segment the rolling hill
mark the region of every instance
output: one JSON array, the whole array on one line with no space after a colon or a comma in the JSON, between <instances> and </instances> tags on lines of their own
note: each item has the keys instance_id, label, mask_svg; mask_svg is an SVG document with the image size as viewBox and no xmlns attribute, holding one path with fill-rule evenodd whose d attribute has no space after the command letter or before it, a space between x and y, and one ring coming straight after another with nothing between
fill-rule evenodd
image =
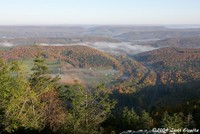
<instances>
[{"instance_id":1,"label":"rolling hill","mask_svg":"<svg viewBox=\"0 0 200 134\"><path fill-rule=\"evenodd\" d=\"M94 85L99 83L106 82L106 83L114 79L118 76L118 71L116 70L120 70L120 63L112 56L108 54L92 48L85 46L40 46L34 45L36 46L19 46L15 47L7 48L4 47L0 49L0 56L1 58L9 61L14 60L22 61L22 62L26 67L30 73L30 69L33 65L33 60L36 55L40 55L45 58L49 67L50 73L53 75L60 75L61 79L62 82L67 83L72 83L76 82L81 83L85 85Z\"/></svg>"},{"instance_id":2,"label":"rolling hill","mask_svg":"<svg viewBox=\"0 0 200 134\"><path fill-rule=\"evenodd\" d=\"M38 53L45 58L51 74L52 76L59 75L62 83L73 84L79 83L88 86L94 86L102 83L106 83L107 87L113 91L112 97L118 101L117 108L120 108L125 106L129 107L133 107L137 110L145 109L150 110L153 112L166 110L180 110L180 107L186 105L190 102L195 105L200 95L200 87L199 83L200 79L200 48L180 48L176 47L170 48L162 48L155 50L134 55L112 56L104 52L85 46L19 46L15 47L7 48L4 47L0 49L0 57L8 61L15 60L21 61L27 71L30 72L30 69L33 65L33 59ZM191 106L190 109L185 108L185 110L192 110ZM173 106L177 104L177 108Z\"/></svg>"},{"instance_id":3,"label":"rolling hill","mask_svg":"<svg viewBox=\"0 0 200 134\"><path fill-rule=\"evenodd\" d=\"M199 80L200 78L200 49L188 48L162 48L160 49L140 54L137 57L138 60L147 66L151 68L156 72L162 83L177 83L186 81Z\"/></svg>"},{"instance_id":4,"label":"rolling hill","mask_svg":"<svg viewBox=\"0 0 200 134\"><path fill-rule=\"evenodd\" d=\"M104 66L108 66L113 67L115 66L114 63L117 62L112 56L92 48L84 46L16 46L18 47L9 48L11 49L5 51L1 51L1 58L8 60L17 60L21 59L25 60L33 58L38 54L40 53L46 58L49 60L62 60L68 62L75 67L85 67Z\"/></svg>"},{"instance_id":5,"label":"rolling hill","mask_svg":"<svg viewBox=\"0 0 200 134\"><path fill-rule=\"evenodd\" d=\"M197 37L190 37L174 38L170 38L162 40L160 40L152 44L151 45L151 46L156 47L180 47L195 48L199 48L200 46L200 38L199 36Z\"/></svg>"},{"instance_id":6,"label":"rolling hill","mask_svg":"<svg viewBox=\"0 0 200 134\"><path fill-rule=\"evenodd\" d=\"M115 36L115 38L116 38L123 41L129 41L131 42L137 40L151 39L153 40L158 39L162 40L163 39L170 38L174 38L191 37L199 37L200 33L199 29L163 29L161 30L153 30L149 31L145 30L141 31L133 31L125 33Z\"/></svg>"},{"instance_id":7,"label":"rolling hill","mask_svg":"<svg viewBox=\"0 0 200 134\"><path fill-rule=\"evenodd\" d=\"M126 56L122 56L114 57L104 52L85 46L34 46L21 46L13 47L5 49L5 48L0 49L0 57L6 60L19 60L26 61L28 64L38 53L48 60L52 74L66 74L68 71L68 69L86 69L91 71L93 69L98 68L98 70L104 70L107 69L116 70L117 72L114 79L117 89L123 92L134 92L138 91L147 86L151 86L160 84L165 85L178 84L187 82L196 81L200 79L200 49L196 48L163 48L147 52L142 53L131 57ZM108 75L105 71L104 75L107 76ZM88 73L94 77L96 75ZM74 74L78 74L75 70ZM93 73L97 71L97 70L93 70ZM88 72L83 72L86 74Z\"/></svg>"},{"instance_id":8,"label":"rolling hill","mask_svg":"<svg viewBox=\"0 0 200 134\"><path fill-rule=\"evenodd\" d=\"M194 117L199 118L199 110L195 108L198 106L200 97L200 48L161 48L159 49L143 53L122 60L122 64L126 69L123 76L118 81L114 83L113 90L114 91L112 97L118 100L117 109L119 109L125 106L130 108L134 107L134 109L139 111L142 109L146 109L152 112L155 117L159 117L164 111L175 112L182 112L186 113L191 112L195 112ZM199 122L198 120L195 121Z\"/></svg>"}]
</instances>

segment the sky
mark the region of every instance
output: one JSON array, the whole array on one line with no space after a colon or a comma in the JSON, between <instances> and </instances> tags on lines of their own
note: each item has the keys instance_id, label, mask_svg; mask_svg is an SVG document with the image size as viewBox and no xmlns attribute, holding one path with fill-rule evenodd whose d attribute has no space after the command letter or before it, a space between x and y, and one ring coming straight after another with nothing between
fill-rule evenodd
<instances>
[{"instance_id":1,"label":"sky","mask_svg":"<svg viewBox=\"0 0 200 134\"><path fill-rule=\"evenodd\" d=\"M0 25L74 25L84 24L111 25L166 25L189 24L200 24L200 0L0 0Z\"/></svg>"}]
</instances>

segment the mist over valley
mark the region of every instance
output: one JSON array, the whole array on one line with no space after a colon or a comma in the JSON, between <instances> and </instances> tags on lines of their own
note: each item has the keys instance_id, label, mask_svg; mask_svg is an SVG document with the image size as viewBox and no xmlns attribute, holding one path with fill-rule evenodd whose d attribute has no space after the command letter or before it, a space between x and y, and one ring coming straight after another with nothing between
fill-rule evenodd
<instances>
[{"instance_id":1,"label":"mist over valley","mask_svg":"<svg viewBox=\"0 0 200 134\"><path fill-rule=\"evenodd\" d=\"M43 61L48 69L45 76L48 75L50 80L59 77L59 84L63 86L58 90L61 96L65 95L68 97L68 91L74 93L70 99L74 99L73 95L79 94L79 90L83 87L83 99L80 103L85 102L88 93L95 93L102 90L98 88L105 85L105 91L109 93L108 97L117 101L112 117L106 118L103 125L106 124L117 127L113 130L120 132L127 129L127 122L121 124L121 120L126 121L127 112L137 116L137 123L143 127L134 127L135 130L146 127L142 119L144 114L148 113L149 117L148 121L152 121L160 125L160 121L163 116L163 111L175 112L181 112L184 106L184 116L178 117L184 121L190 113L187 111L192 111L197 127L199 123L199 106L200 87L199 83L200 79L200 29L195 27L190 28L157 26L33 26L0 26L0 57L5 63L1 62L0 67L5 65L14 66L6 69L15 69L17 63L26 75L27 80L34 74L34 66L40 66ZM11 70L10 74L12 79L14 73ZM152 122L149 127L155 126ZM37 60L38 56L43 60ZM97 97L93 94L89 97ZM0 71L7 68L3 67ZM110 132L108 127L106 131ZM45 69L42 64L41 68ZM21 74L19 71L17 76ZM145 112L142 110L151 111ZM42 74L39 78L44 76Z\"/></svg>"},{"instance_id":2,"label":"mist over valley","mask_svg":"<svg viewBox=\"0 0 200 134\"><path fill-rule=\"evenodd\" d=\"M111 54L121 55L122 54L127 54L132 55L164 47L190 47L195 48L200 46L199 39L200 41L200 32L199 28L183 28L179 29L179 26L169 28L164 26L93 26L89 27L79 26L33 26L0 26L0 46L4 47L21 46L33 45L54 46L59 46L80 45L89 46Z\"/></svg>"}]
</instances>

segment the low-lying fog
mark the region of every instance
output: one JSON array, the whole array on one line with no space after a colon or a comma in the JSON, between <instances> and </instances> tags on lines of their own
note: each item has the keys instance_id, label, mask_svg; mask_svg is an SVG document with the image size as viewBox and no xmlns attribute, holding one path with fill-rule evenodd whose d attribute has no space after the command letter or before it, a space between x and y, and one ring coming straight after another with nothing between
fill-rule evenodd
<instances>
[{"instance_id":1,"label":"low-lying fog","mask_svg":"<svg viewBox=\"0 0 200 134\"><path fill-rule=\"evenodd\" d=\"M82 45L91 47L105 52L117 55L124 54L129 54L131 55L152 50L156 49L158 49L154 47L141 45L135 44L128 42L115 43L105 42L97 42L93 43L82 43L66 44L40 44L38 45L45 46L65 46L78 45ZM0 46L9 47L16 46L16 44L8 43L0 43Z\"/></svg>"},{"instance_id":2,"label":"low-lying fog","mask_svg":"<svg viewBox=\"0 0 200 134\"><path fill-rule=\"evenodd\" d=\"M97 43L88 44L92 47L112 54L131 54L131 55L152 50L157 49L157 48L149 46L140 45L134 44L127 42L115 43L99 42L95 42Z\"/></svg>"},{"instance_id":3,"label":"low-lying fog","mask_svg":"<svg viewBox=\"0 0 200 134\"><path fill-rule=\"evenodd\" d=\"M3 42L4 43L0 43L0 46L5 47L10 47L15 46L15 45L11 43Z\"/></svg>"}]
</instances>

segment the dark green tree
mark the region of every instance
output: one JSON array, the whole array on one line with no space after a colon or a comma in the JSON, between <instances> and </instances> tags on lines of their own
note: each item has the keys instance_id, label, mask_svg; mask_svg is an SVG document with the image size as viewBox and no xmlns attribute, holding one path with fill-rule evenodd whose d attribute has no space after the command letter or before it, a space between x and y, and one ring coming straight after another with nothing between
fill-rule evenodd
<instances>
[{"instance_id":1,"label":"dark green tree","mask_svg":"<svg viewBox=\"0 0 200 134\"><path fill-rule=\"evenodd\" d=\"M192 114L189 113L186 118L185 121L185 127L188 128L194 128L195 126L195 122L194 122Z\"/></svg>"},{"instance_id":2,"label":"dark green tree","mask_svg":"<svg viewBox=\"0 0 200 134\"><path fill-rule=\"evenodd\" d=\"M53 78L49 75L48 68L45 62L44 58L37 56L34 60L34 65L32 69L33 73L30 78L31 89L36 93L39 100L42 105L43 103L42 111L43 109L44 128L48 131L55 131L59 130L62 125L63 125L65 116L65 109L63 108L63 104L59 97L58 91L59 85L58 81L59 81L60 78L57 76Z\"/></svg>"},{"instance_id":3,"label":"dark green tree","mask_svg":"<svg viewBox=\"0 0 200 134\"><path fill-rule=\"evenodd\" d=\"M1 119L2 119L1 123L3 126L4 131L11 132L15 131L16 130L21 127L25 128L26 129L30 128L31 129L40 129L42 125L42 112L41 108L42 106L38 101L37 95L30 88L28 80L27 81L26 76L17 63L8 63L1 61L0 68L0 93L1 113Z\"/></svg>"},{"instance_id":4,"label":"dark green tree","mask_svg":"<svg viewBox=\"0 0 200 134\"><path fill-rule=\"evenodd\" d=\"M65 112L62 106L62 102L59 98L57 91L57 82L58 78L51 78L47 73L47 69L43 59L36 58L33 70L33 74L29 80L28 76L23 70L19 64L15 62L11 63L0 61L0 108L1 126L3 126L4 131L11 132L17 131L19 128L37 130L48 129L46 130L56 131L64 124Z\"/></svg>"},{"instance_id":5,"label":"dark green tree","mask_svg":"<svg viewBox=\"0 0 200 134\"><path fill-rule=\"evenodd\" d=\"M172 128L177 129L181 129L184 125L184 121L182 115L183 117L182 113L174 113L173 115L169 115L168 112L165 112L162 119L162 127L171 129Z\"/></svg>"},{"instance_id":6,"label":"dark green tree","mask_svg":"<svg viewBox=\"0 0 200 134\"><path fill-rule=\"evenodd\" d=\"M148 112L144 111L142 111L142 113L140 117L140 121L141 129L146 129L150 130L154 125L154 121L153 120L150 116Z\"/></svg>"},{"instance_id":7,"label":"dark green tree","mask_svg":"<svg viewBox=\"0 0 200 134\"><path fill-rule=\"evenodd\" d=\"M70 133L78 134L78 133L82 134L97 133L100 128L100 124L104 121L105 121L111 112L111 109L115 108L114 107L115 103L114 101L109 99L109 93L107 89L102 85L97 87L97 88L92 90L88 90L79 85L78 85L67 87L65 93L66 94L66 98L65 98L69 106L69 112L67 116L66 115L67 120L66 131L67 129L69 134Z\"/></svg>"},{"instance_id":8,"label":"dark green tree","mask_svg":"<svg viewBox=\"0 0 200 134\"><path fill-rule=\"evenodd\" d=\"M135 111L133 108L129 110L127 107L125 107L122 112L122 126L124 126L123 129L126 130L137 130L139 126L139 116Z\"/></svg>"}]
</instances>

